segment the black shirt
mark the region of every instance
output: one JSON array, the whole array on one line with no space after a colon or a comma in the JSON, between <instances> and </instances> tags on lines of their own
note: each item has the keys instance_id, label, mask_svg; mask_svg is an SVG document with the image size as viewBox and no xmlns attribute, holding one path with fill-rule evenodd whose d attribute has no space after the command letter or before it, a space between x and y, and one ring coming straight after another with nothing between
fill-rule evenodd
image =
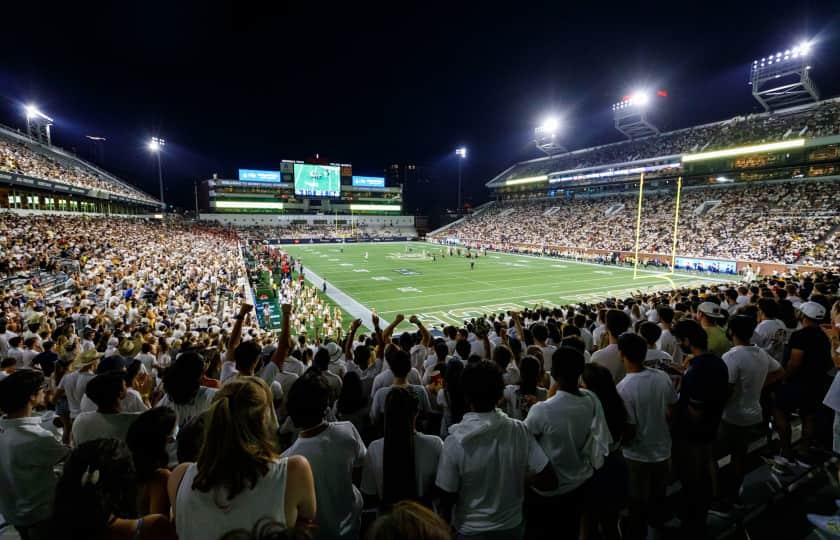
<instances>
[{"instance_id":1,"label":"black shirt","mask_svg":"<svg viewBox=\"0 0 840 540\"><path fill-rule=\"evenodd\" d=\"M789 378L788 382L809 384L818 383L826 377L828 372L833 366L831 355L831 344L829 338L818 326L808 326L792 333L787 350L797 349L804 351L804 357L799 369Z\"/></svg>"},{"instance_id":2,"label":"black shirt","mask_svg":"<svg viewBox=\"0 0 840 540\"><path fill-rule=\"evenodd\" d=\"M703 443L715 441L722 414L729 395L729 376L728 369L721 358L711 353L705 353L692 358L690 366L683 376L678 401L674 410L672 434L674 438Z\"/></svg>"}]
</instances>

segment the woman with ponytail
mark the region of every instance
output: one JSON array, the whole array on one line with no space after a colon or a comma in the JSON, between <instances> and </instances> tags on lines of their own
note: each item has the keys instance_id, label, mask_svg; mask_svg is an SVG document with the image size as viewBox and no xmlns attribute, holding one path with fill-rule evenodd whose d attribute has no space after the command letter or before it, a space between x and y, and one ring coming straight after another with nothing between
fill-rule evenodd
<instances>
[{"instance_id":1,"label":"woman with ponytail","mask_svg":"<svg viewBox=\"0 0 840 540\"><path fill-rule=\"evenodd\" d=\"M171 473L168 489L179 540L217 538L234 529L250 529L260 518L269 518L288 527L313 520L316 514L314 484L308 461L300 456L281 458L276 441L277 424L271 391L264 381L256 377L241 377L230 381L217 392L207 413L204 441L196 463L182 463Z\"/></svg>"},{"instance_id":2,"label":"woman with ponytail","mask_svg":"<svg viewBox=\"0 0 840 540\"><path fill-rule=\"evenodd\" d=\"M387 396L385 404L384 438L373 441L369 446L362 475L361 490L373 500L378 500L386 509L403 500L416 500L431 506L439 458L443 447L443 442L439 437L416 432L415 425L418 413L419 403L417 396L406 388L396 387Z\"/></svg>"},{"instance_id":3,"label":"woman with ponytail","mask_svg":"<svg viewBox=\"0 0 840 540\"><path fill-rule=\"evenodd\" d=\"M175 530L168 517L162 514L136 515L136 489L137 481L131 453L124 443L115 439L95 439L78 445L69 456L57 485L53 517L53 537L71 540L147 540L176 540Z\"/></svg>"}]
</instances>

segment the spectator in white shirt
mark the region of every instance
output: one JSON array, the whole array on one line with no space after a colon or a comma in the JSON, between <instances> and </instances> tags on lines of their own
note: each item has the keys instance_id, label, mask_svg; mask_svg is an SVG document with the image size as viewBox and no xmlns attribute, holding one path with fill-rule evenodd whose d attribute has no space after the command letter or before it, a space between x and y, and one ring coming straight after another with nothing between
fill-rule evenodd
<instances>
[{"instance_id":1,"label":"spectator in white shirt","mask_svg":"<svg viewBox=\"0 0 840 540\"><path fill-rule=\"evenodd\" d=\"M785 348L787 341L787 332L784 323L778 318L779 312L779 306L775 299L766 297L762 297L757 303L758 313L758 324L755 328L755 333L758 338L758 345L767 352L778 362L783 361Z\"/></svg>"},{"instance_id":2,"label":"spectator in white shirt","mask_svg":"<svg viewBox=\"0 0 840 540\"><path fill-rule=\"evenodd\" d=\"M578 382L583 372L585 362L582 352L564 345L555 351L552 361L552 374L554 395L544 402L536 403L530 410L525 420L525 424L548 456L558 480L558 487L550 491L536 491L536 495L529 505L528 527L532 536L548 537L554 535L560 538L577 538L587 489L585 484L592 476L595 469L601 467L610 450L612 441L600 401L593 393L579 388Z\"/></svg>"},{"instance_id":3,"label":"spectator in white shirt","mask_svg":"<svg viewBox=\"0 0 840 540\"><path fill-rule=\"evenodd\" d=\"M217 389L201 386L201 379L204 372L204 360L198 353L194 352L181 353L164 375L163 384L166 393L156 406L170 406L176 413L179 428L209 409Z\"/></svg>"},{"instance_id":4,"label":"spectator in white shirt","mask_svg":"<svg viewBox=\"0 0 840 540\"><path fill-rule=\"evenodd\" d=\"M676 403L677 397L670 379L663 371L644 367L647 345L642 337L634 334L623 334L618 341L618 346L627 374L617 385L618 392L624 401L628 414L627 432L624 438L626 442L623 452L627 464L629 477L628 491L630 516L627 534L629 538L645 538L646 524L656 529L663 525L662 510L664 506L671 453L671 439L667 420L670 407Z\"/></svg>"},{"instance_id":5,"label":"spectator in white shirt","mask_svg":"<svg viewBox=\"0 0 840 540\"><path fill-rule=\"evenodd\" d=\"M645 366L655 368L662 369L672 363L672 358L668 353L657 348L656 345L662 334L661 328L657 324L647 321L643 321L638 328L638 334L642 336L645 340L647 344L647 348L645 360Z\"/></svg>"},{"instance_id":6,"label":"spectator in white shirt","mask_svg":"<svg viewBox=\"0 0 840 540\"><path fill-rule=\"evenodd\" d=\"M464 370L463 379L464 394L470 410L459 423L449 427L449 437L445 440L435 483L443 492L441 515L450 515L449 511L454 503L453 525L462 536L489 534L498 539L517 539L522 537L523 519L522 508L526 485L530 480L535 488L547 491L557 488L557 481L546 455L521 421L511 419L495 408L502 395L503 386L502 375L494 364L486 361L470 365Z\"/></svg>"},{"instance_id":7,"label":"spectator in white shirt","mask_svg":"<svg viewBox=\"0 0 840 540\"><path fill-rule=\"evenodd\" d=\"M366 448L356 428L349 422L327 422L325 416L329 407L330 389L323 373L317 370L310 369L291 386L287 405L289 414L295 427L300 430L298 438L282 456L287 457L299 455L305 457L311 465L314 477L319 534L321 538L357 538L361 524L362 496L353 483L354 474L360 471L366 455Z\"/></svg>"},{"instance_id":8,"label":"spectator in white shirt","mask_svg":"<svg viewBox=\"0 0 840 540\"><path fill-rule=\"evenodd\" d=\"M20 368L28 367L24 365L24 350L20 347L22 343L22 338L19 336L15 336L8 340L9 347L5 356L13 358L16 360L16 366Z\"/></svg>"},{"instance_id":9,"label":"spectator in white shirt","mask_svg":"<svg viewBox=\"0 0 840 540\"><path fill-rule=\"evenodd\" d=\"M70 449L60 444L53 435L42 427L40 418L33 416L33 408L43 406L46 386L43 374L33 370L23 370L11 374L0 381L0 409L5 415L0 421L0 514L19 531L22 538L50 538L49 521L52 514L53 499L56 482L54 467L68 455Z\"/></svg>"},{"instance_id":10,"label":"spectator in white shirt","mask_svg":"<svg viewBox=\"0 0 840 540\"><path fill-rule=\"evenodd\" d=\"M389 393L395 388L405 388L417 396L419 407L419 411L424 414L428 414L431 410L427 392L425 387L421 385L413 385L408 383L406 378L411 368L411 360L409 354L403 350L392 350L389 355L388 361L394 376L394 381L390 386L379 389L373 397L370 413L370 417L373 424L377 426L385 412L385 402Z\"/></svg>"},{"instance_id":11,"label":"spectator in white shirt","mask_svg":"<svg viewBox=\"0 0 840 540\"><path fill-rule=\"evenodd\" d=\"M137 417L138 413L122 413L120 404L126 393L125 372L116 370L98 375L89 381L86 387L86 394L97 407L97 411L81 413L73 423L72 434L73 446L77 446L91 440L98 438L113 438L124 442L129 427Z\"/></svg>"},{"instance_id":12,"label":"spectator in white shirt","mask_svg":"<svg viewBox=\"0 0 840 540\"><path fill-rule=\"evenodd\" d=\"M728 369L731 393L722 417L721 434L730 451L735 481L725 491L729 502L735 502L745 474L744 468L748 445L754 440L763 436L763 417L760 399L763 388L781 379L784 375L784 371L780 364L763 349L749 343L757 326L755 320L743 315L737 315L728 320L728 334L734 345L722 358Z\"/></svg>"},{"instance_id":13,"label":"spectator in white shirt","mask_svg":"<svg viewBox=\"0 0 840 540\"><path fill-rule=\"evenodd\" d=\"M674 310L669 306L661 306L656 309L659 316L659 325L662 330L662 333L657 343L657 347L661 350L670 355L674 363L681 364L683 353L676 339L671 332L674 315Z\"/></svg>"},{"instance_id":14,"label":"spectator in white shirt","mask_svg":"<svg viewBox=\"0 0 840 540\"><path fill-rule=\"evenodd\" d=\"M586 317L582 314L579 313L574 316L573 321L574 326L580 330L580 334L586 346L586 350L591 353L594 349L594 342L593 335L586 327Z\"/></svg>"},{"instance_id":15,"label":"spectator in white shirt","mask_svg":"<svg viewBox=\"0 0 840 540\"><path fill-rule=\"evenodd\" d=\"M609 340L609 345L593 353L591 357L591 362L601 365L609 369L613 376L614 382L618 383L625 376L625 367L619 350L618 343L619 337L626 332L630 328L631 322L630 317L622 311L617 309L609 309L605 316L607 332Z\"/></svg>"},{"instance_id":16,"label":"spectator in white shirt","mask_svg":"<svg viewBox=\"0 0 840 540\"><path fill-rule=\"evenodd\" d=\"M387 507L406 499L423 501L426 505L431 506L434 498L435 488L435 479L443 443L439 437L416 432L415 426L419 408L419 401L414 393L405 388L393 387L385 401L385 419L384 438L375 440L369 445L362 477L361 491Z\"/></svg>"}]
</instances>

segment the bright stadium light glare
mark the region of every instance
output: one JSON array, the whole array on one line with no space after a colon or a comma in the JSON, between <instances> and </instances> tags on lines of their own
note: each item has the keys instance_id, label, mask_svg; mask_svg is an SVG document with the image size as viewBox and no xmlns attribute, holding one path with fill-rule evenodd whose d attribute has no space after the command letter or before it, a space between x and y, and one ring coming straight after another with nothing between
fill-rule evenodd
<instances>
[{"instance_id":1,"label":"bright stadium light glare","mask_svg":"<svg viewBox=\"0 0 840 540\"><path fill-rule=\"evenodd\" d=\"M556 134L559 128L559 121L557 117L553 116L546 117L538 129L540 132L551 135Z\"/></svg>"},{"instance_id":2,"label":"bright stadium light glare","mask_svg":"<svg viewBox=\"0 0 840 540\"><path fill-rule=\"evenodd\" d=\"M165 140L157 137L152 137L147 146L150 151L155 153L160 152L165 145Z\"/></svg>"},{"instance_id":3,"label":"bright stadium light glare","mask_svg":"<svg viewBox=\"0 0 840 540\"><path fill-rule=\"evenodd\" d=\"M456 150L455 154L463 159L465 159L467 155L467 151L466 147L461 147L457 149Z\"/></svg>"},{"instance_id":4,"label":"bright stadium light glare","mask_svg":"<svg viewBox=\"0 0 840 540\"><path fill-rule=\"evenodd\" d=\"M811 43L808 41L802 41L798 46L800 54L805 55L809 54L811 47Z\"/></svg>"},{"instance_id":5,"label":"bright stadium light glare","mask_svg":"<svg viewBox=\"0 0 840 540\"><path fill-rule=\"evenodd\" d=\"M648 92L642 90L638 90L633 92L631 96L631 102L635 105L643 107L649 104L650 100L650 96Z\"/></svg>"},{"instance_id":6,"label":"bright stadium light glare","mask_svg":"<svg viewBox=\"0 0 840 540\"><path fill-rule=\"evenodd\" d=\"M53 122L53 119L48 116L39 110L38 107L33 104L28 104L24 106L25 115L26 113L27 120L31 120L35 118L40 118L49 122Z\"/></svg>"}]
</instances>

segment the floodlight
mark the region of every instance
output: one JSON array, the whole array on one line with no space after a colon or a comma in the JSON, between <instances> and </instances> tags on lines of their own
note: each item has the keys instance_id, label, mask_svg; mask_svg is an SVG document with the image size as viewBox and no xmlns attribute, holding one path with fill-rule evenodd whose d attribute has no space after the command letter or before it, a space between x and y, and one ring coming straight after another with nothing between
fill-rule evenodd
<instances>
[{"instance_id":1,"label":"floodlight","mask_svg":"<svg viewBox=\"0 0 840 540\"><path fill-rule=\"evenodd\" d=\"M53 119L48 116L39 110L38 107L33 104L27 104L24 108L27 120L31 120L35 118L39 118L45 120L49 122L53 122Z\"/></svg>"},{"instance_id":2,"label":"floodlight","mask_svg":"<svg viewBox=\"0 0 840 540\"><path fill-rule=\"evenodd\" d=\"M556 133L559 127L559 121L555 116L550 116L545 119L539 129L543 133L550 134L552 135Z\"/></svg>"},{"instance_id":3,"label":"floodlight","mask_svg":"<svg viewBox=\"0 0 840 540\"><path fill-rule=\"evenodd\" d=\"M147 143L147 148L152 152L160 152L165 145L165 140L161 138L156 137L152 137L148 144Z\"/></svg>"},{"instance_id":4,"label":"floodlight","mask_svg":"<svg viewBox=\"0 0 840 540\"><path fill-rule=\"evenodd\" d=\"M466 147L461 147L457 149L456 150L455 154L463 159L466 158L467 152L467 151Z\"/></svg>"},{"instance_id":5,"label":"floodlight","mask_svg":"<svg viewBox=\"0 0 840 540\"><path fill-rule=\"evenodd\" d=\"M644 91L635 91L631 96L631 101L634 105L641 106L645 106L650 102L650 97L648 93Z\"/></svg>"},{"instance_id":6,"label":"floodlight","mask_svg":"<svg viewBox=\"0 0 840 540\"><path fill-rule=\"evenodd\" d=\"M804 41L799 44L799 50L803 56L809 54L811 47L811 43L807 41Z\"/></svg>"}]
</instances>

